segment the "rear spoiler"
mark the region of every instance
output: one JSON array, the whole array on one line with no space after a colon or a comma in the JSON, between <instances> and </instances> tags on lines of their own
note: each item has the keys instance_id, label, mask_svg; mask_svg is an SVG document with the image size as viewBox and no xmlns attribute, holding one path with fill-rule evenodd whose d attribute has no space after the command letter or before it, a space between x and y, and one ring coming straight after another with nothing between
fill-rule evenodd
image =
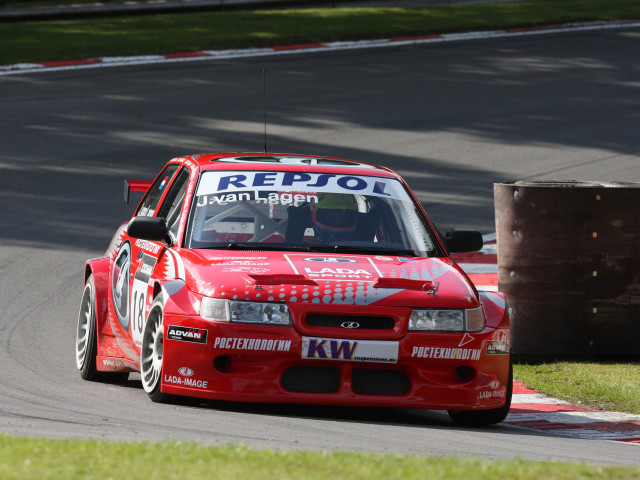
<instances>
[{"instance_id":1,"label":"rear spoiler","mask_svg":"<svg viewBox=\"0 0 640 480\"><path fill-rule=\"evenodd\" d=\"M129 203L130 191L137 191L146 192L152 185L153 181L124 180L124 199L127 204Z\"/></svg>"}]
</instances>

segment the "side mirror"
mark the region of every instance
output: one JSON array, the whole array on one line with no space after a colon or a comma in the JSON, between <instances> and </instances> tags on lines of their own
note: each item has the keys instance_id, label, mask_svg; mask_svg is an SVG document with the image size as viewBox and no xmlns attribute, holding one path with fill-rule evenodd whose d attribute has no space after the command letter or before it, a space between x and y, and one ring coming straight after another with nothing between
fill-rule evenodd
<instances>
[{"instance_id":1,"label":"side mirror","mask_svg":"<svg viewBox=\"0 0 640 480\"><path fill-rule=\"evenodd\" d=\"M483 241L482 234L475 230L462 229L458 230L450 230L446 232L444 242L450 252L455 253L471 252L481 250L483 246Z\"/></svg>"},{"instance_id":2,"label":"side mirror","mask_svg":"<svg viewBox=\"0 0 640 480\"><path fill-rule=\"evenodd\" d=\"M165 218L155 217L137 216L132 218L128 225L127 229L128 235L134 238L152 241L164 241L169 245L173 245L173 239L167 226Z\"/></svg>"}]
</instances>

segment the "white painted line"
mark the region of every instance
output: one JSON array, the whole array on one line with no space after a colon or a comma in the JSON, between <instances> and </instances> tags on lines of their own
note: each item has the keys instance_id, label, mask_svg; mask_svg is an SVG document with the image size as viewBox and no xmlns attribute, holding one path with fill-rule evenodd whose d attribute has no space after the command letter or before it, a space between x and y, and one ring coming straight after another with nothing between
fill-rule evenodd
<instances>
[{"instance_id":1,"label":"white painted line","mask_svg":"<svg viewBox=\"0 0 640 480\"><path fill-rule=\"evenodd\" d=\"M498 268L497 264L490 264L468 263L457 263L466 273L498 273Z\"/></svg>"},{"instance_id":2,"label":"white painted line","mask_svg":"<svg viewBox=\"0 0 640 480\"><path fill-rule=\"evenodd\" d=\"M476 289L479 291L498 292L498 286L477 285L476 285Z\"/></svg>"},{"instance_id":3,"label":"white painted line","mask_svg":"<svg viewBox=\"0 0 640 480\"><path fill-rule=\"evenodd\" d=\"M512 406L515 404L542 404L565 405L570 405L570 403L562 400L549 397L545 396L541 394L512 394Z\"/></svg>"}]
</instances>

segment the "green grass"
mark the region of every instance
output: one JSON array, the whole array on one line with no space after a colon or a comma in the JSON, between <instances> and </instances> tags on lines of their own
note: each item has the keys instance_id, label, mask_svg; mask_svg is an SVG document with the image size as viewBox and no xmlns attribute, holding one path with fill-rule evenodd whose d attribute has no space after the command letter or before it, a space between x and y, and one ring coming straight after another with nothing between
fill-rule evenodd
<instances>
[{"instance_id":1,"label":"green grass","mask_svg":"<svg viewBox=\"0 0 640 480\"><path fill-rule=\"evenodd\" d=\"M162 443L31 439L6 436L0 436L0 477L4 480L21 479L54 480L97 479L158 480L169 479L192 480L221 479L247 480L300 479L304 480L343 478L351 480L402 479L488 479L504 478L528 480L577 479L640 479L640 468L628 467L602 467L584 464L517 460L497 461L471 458L386 455L348 452L320 452L259 450L237 445L210 447L185 442Z\"/></svg>"},{"instance_id":2,"label":"green grass","mask_svg":"<svg viewBox=\"0 0 640 480\"><path fill-rule=\"evenodd\" d=\"M126 55L154 54L281 45L313 42L376 38L502 28L579 21L610 20L640 20L640 0L557 0L552 1L443 6L423 8L342 8L215 12L113 17L73 20L17 22L0 24L0 65L24 62L54 61Z\"/></svg>"},{"instance_id":3,"label":"green grass","mask_svg":"<svg viewBox=\"0 0 640 480\"><path fill-rule=\"evenodd\" d=\"M514 364L514 378L524 382L527 387L537 390L550 396L581 404L598 408L605 410L640 414L640 363L601 363L560 362L536 365Z\"/></svg>"}]
</instances>

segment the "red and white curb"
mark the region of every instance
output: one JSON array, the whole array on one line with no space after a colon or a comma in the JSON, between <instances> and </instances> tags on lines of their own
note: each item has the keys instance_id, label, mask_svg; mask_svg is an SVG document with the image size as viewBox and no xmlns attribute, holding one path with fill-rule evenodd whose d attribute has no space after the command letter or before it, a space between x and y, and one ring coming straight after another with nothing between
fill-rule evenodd
<instances>
[{"instance_id":1,"label":"red and white curb","mask_svg":"<svg viewBox=\"0 0 640 480\"><path fill-rule=\"evenodd\" d=\"M531 430L548 432L553 434L567 437L617 441L640 445L640 415L604 411L593 408L576 405L546 396L527 388L520 382L515 381L510 412L505 421L509 425Z\"/></svg>"},{"instance_id":2,"label":"red and white curb","mask_svg":"<svg viewBox=\"0 0 640 480\"><path fill-rule=\"evenodd\" d=\"M116 57L102 57L79 60L24 63L0 66L0 76L13 74L80 69L151 64L188 61L234 59L297 53L362 49L408 45L485 39L559 33L570 31L589 31L640 27L640 23L614 22L589 22L499 30L406 37L399 37L376 40L332 42L312 44L277 46L266 48L202 51L168 54Z\"/></svg>"},{"instance_id":3,"label":"red and white curb","mask_svg":"<svg viewBox=\"0 0 640 480\"><path fill-rule=\"evenodd\" d=\"M640 415L604 411L579 405L573 405L565 401L546 396L536 391L527 388L522 382L514 381L513 397L510 412L504 423L523 429L546 432L562 436L585 439L595 439L617 441L640 445ZM497 247L495 233L483 236L485 246L481 251L468 254L453 254L452 256L474 283L479 290L498 291Z\"/></svg>"}]
</instances>

